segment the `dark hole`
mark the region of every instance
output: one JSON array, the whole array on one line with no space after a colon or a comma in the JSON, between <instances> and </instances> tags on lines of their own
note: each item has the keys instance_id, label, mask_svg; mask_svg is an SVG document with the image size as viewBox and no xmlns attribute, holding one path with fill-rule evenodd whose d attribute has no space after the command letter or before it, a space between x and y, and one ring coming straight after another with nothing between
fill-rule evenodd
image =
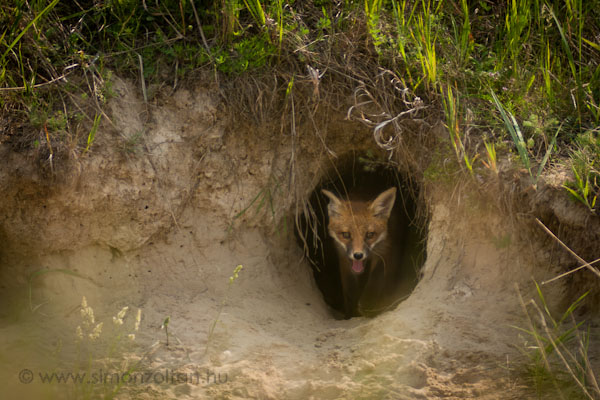
<instances>
[{"instance_id":1,"label":"dark hole","mask_svg":"<svg viewBox=\"0 0 600 400\"><path fill-rule=\"evenodd\" d=\"M364 157L351 156L339 162L323 178L311 194L307 210L301 215L296 232L298 242L303 248L310 262L315 281L325 301L334 311L334 317L347 318L358 316L374 316L393 308L408 296L416 285L425 256L426 232L423 218L416 217L419 210L415 199L419 199L418 187L391 165L385 162L377 162ZM353 248L378 237L380 232L364 234L355 245L345 242L346 248L338 244L328 232L329 217L328 205L331 200L323 194L322 189L330 191L342 201L349 199L354 202L353 210L362 208L362 212L353 212L354 218L347 215L332 217L350 228L342 230L351 231L337 236L343 241L355 242L354 237L360 236L372 223L374 217L386 219L384 215L373 216L373 208L367 206L381 194L392 187L396 187L396 195L391 214L387 222L387 237L372 247L366 246L367 256L360 263L361 252Z\"/></svg>"}]
</instances>

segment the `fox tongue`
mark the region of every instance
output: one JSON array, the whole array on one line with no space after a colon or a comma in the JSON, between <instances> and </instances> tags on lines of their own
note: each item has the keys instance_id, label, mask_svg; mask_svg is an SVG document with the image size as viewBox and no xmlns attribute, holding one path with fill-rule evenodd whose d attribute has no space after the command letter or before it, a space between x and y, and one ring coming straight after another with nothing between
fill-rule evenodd
<instances>
[{"instance_id":1,"label":"fox tongue","mask_svg":"<svg viewBox=\"0 0 600 400\"><path fill-rule=\"evenodd\" d=\"M352 266L352 270L356 273L361 273L363 270L364 269L363 262L362 260L353 260Z\"/></svg>"}]
</instances>

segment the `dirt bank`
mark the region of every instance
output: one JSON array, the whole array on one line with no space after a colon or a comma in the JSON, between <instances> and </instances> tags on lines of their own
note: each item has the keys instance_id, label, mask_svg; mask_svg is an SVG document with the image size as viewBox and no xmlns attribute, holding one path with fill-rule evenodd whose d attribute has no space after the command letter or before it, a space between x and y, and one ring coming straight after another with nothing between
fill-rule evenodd
<instances>
[{"instance_id":1,"label":"dirt bank","mask_svg":"<svg viewBox=\"0 0 600 400\"><path fill-rule=\"evenodd\" d=\"M122 346L121 373L136 364L136 371L187 374L177 378L122 385L116 398L330 399L351 398L429 399L442 398L513 399L535 398L517 368L529 339L513 326L528 327L515 287L528 299L534 296L534 283L549 279L577 263L542 232L535 229L534 217L538 216L590 260L598 246L587 241L600 233L595 217L588 217L548 180L534 193L522 185L517 174L480 186L462 178L455 182L417 179L423 185L422 212L427 214L426 260L421 270L422 277L411 296L395 309L373 318L335 319L314 283L311 270L293 235L295 219L307 198L337 157L352 151L387 155L374 144L371 131L341 116L298 125L294 134L280 134L278 125L258 127L228 116L210 88L182 89L153 105L144 104L131 85L117 80L108 120L103 123L91 153L71 163L66 171L50 181L27 161L28 154L16 153L2 144L0 222L2 291L9 307L1 317L4 363L0 372L11 393L80 398L89 387L100 392L115 390L113 385L51 385L40 382L39 371L82 371L79 354L92 354L95 363L117 369L110 352L112 318L125 306L130 306L124 325L136 338ZM549 309L561 311L594 279L584 270L579 277L560 280L544 287ZM82 325L81 304L84 295L97 321L105 321L104 332L96 342L77 342L76 327ZM20 374L25 368L33 372L33 383L25 384ZM143 310L139 331L132 326L137 308ZM166 333L160 327L169 316L170 345L165 345ZM230 280L236 265L244 265L237 278Z\"/></svg>"}]
</instances>

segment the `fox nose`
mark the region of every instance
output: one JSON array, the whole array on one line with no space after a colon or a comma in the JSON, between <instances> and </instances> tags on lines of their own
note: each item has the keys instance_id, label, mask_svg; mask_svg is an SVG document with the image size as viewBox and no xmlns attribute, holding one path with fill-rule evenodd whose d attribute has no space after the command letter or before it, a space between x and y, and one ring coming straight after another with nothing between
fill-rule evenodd
<instances>
[{"instance_id":1,"label":"fox nose","mask_svg":"<svg viewBox=\"0 0 600 400\"><path fill-rule=\"evenodd\" d=\"M353 255L354 259L357 260L361 260L363 258L364 254L361 252L355 252Z\"/></svg>"}]
</instances>

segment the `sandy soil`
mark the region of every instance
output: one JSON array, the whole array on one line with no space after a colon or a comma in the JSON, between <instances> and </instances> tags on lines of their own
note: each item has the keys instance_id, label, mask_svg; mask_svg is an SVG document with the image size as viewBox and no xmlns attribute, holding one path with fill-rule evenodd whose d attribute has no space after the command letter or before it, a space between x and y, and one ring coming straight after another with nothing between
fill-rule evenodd
<instances>
[{"instance_id":1,"label":"sandy soil","mask_svg":"<svg viewBox=\"0 0 600 400\"><path fill-rule=\"evenodd\" d=\"M217 102L205 91L180 91L148 113L131 87L122 82L115 87L120 96L112 102L112 126L106 125L104 139L99 133L98 156L81 161L81 172L42 197L36 190L42 184L37 179L12 185L17 200L3 202L2 282L9 309L0 318L3 363L0 372L9 394L53 398L92 398L115 388L110 385L43 384L38 372L75 371L91 372L102 367L123 372L135 364L137 373L154 374L150 382L123 384L115 398L328 399L512 399L535 398L535 393L528 390L517 368L526 339L513 327L526 324L516 291L517 283L527 299L533 295L531 278L542 280L555 275L554 269L543 265L543 243L522 240L521 226L489 205L485 199L453 187L429 192L430 210L426 260L422 278L411 296L394 310L371 319L336 320L323 301L289 227L279 222L297 206L286 193L277 199L274 214L255 205L240 215L256 196L270 186L291 155L288 142L268 138L251 141L256 132L233 134L219 118ZM99 340L77 342L76 327L82 325L81 304L83 295L94 310L96 322L106 321ZM143 130L145 135L135 155L121 155L116 143ZM308 189L319 173L318 156L311 154L297 164L313 162L298 185ZM110 346L118 332L135 333L135 341L119 340L122 357L111 357ZM122 329L111 320L124 306L130 307ZM19 179L9 169L1 176L4 189ZM82 369L81 354L94 357L93 370ZM560 294L565 290L562 281L548 287L549 293ZM169 316L170 345L166 347L163 321ZM22 382L24 368L33 371L32 384ZM135 330L135 310L142 309L140 330ZM235 266L244 265L234 282L229 281ZM178 379L166 379L167 370Z\"/></svg>"}]
</instances>

